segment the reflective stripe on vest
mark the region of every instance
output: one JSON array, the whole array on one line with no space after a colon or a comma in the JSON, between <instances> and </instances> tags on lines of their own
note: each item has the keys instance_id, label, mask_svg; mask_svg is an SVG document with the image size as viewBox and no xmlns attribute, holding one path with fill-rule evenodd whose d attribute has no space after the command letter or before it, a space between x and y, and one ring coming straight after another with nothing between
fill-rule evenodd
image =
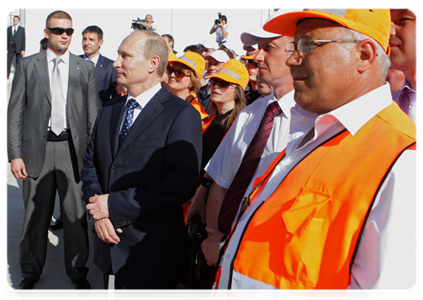
<instances>
[{"instance_id":1,"label":"reflective stripe on vest","mask_svg":"<svg viewBox=\"0 0 423 300\"><path fill-rule=\"evenodd\" d=\"M350 282L350 266L363 224L384 179L401 153L415 143L415 124L400 110L396 104L392 104L369 121L353 137L346 131L336 136L304 158L285 178L276 190L253 214L241 239L233 264L233 274L232 279L237 281L235 288L249 288L248 282L254 281L256 287L263 283L262 288L274 287L284 289L303 289L312 288L333 289L346 288ZM245 283L241 282L244 276Z\"/></svg>"}]
</instances>

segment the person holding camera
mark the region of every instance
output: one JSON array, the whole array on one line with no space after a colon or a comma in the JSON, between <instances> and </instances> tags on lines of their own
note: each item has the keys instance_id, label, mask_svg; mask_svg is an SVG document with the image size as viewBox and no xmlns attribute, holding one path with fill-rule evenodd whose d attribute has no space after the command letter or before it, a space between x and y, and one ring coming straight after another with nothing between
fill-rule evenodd
<instances>
[{"instance_id":1,"label":"person holding camera","mask_svg":"<svg viewBox=\"0 0 423 300\"><path fill-rule=\"evenodd\" d=\"M227 17L226 16L221 14L222 13L218 13L219 18L215 20L213 26L210 31L210 35L216 33L216 41L218 44L219 48L223 48L222 47L225 42L226 44L228 33Z\"/></svg>"}]
</instances>

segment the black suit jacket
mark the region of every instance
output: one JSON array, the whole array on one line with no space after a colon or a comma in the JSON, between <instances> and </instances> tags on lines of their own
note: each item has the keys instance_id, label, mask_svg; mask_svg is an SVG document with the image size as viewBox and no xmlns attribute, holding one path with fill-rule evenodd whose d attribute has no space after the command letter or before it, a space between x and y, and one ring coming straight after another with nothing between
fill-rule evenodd
<instances>
[{"instance_id":1,"label":"black suit jacket","mask_svg":"<svg viewBox=\"0 0 423 300\"><path fill-rule=\"evenodd\" d=\"M110 246L96 238L94 260L103 272L113 271L120 283L124 283L124 288L176 288L176 284L185 270L186 234L181 205L193 196L197 187L202 151L202 133L200 115L191 105L162 88L149 102L139 115L122 144L119 146L119 134L126 97L121 97L103 104L96 121L91 142L84 156L84 167L82 171L83 196L86 201L95 194L109 194L109 209L111 220L115 227L124 229L118 245Z\"/></svg>"},{"instance_id":2,"label":"black suit jacket","mask_svg":"<svg viewBox=\"0 0 423 300\"><path fill-rule=\"evenodd\" d=\"M117 80L117 72L113 65L114 61L100 54L96 65L97 87L99 98L101 102L105 102L115 98L118 96L116 92ZM81 58L84 58L84 55L80 55Z\"/></svg>"},{"instance_id":3,"label":"black suit jacket","mask_svg":"<svg viewBox=\"0 0 423 300\"><path fill-rule=\"evenodd\" d=\"M17 32L15 36L12 35L12 30L13 26L11 26L7 28L7 51L10 52L20 53L21 51L25 51L26 41L25 32L25 28L21 26L19 26Z\"/></svg>"}]
</instances>

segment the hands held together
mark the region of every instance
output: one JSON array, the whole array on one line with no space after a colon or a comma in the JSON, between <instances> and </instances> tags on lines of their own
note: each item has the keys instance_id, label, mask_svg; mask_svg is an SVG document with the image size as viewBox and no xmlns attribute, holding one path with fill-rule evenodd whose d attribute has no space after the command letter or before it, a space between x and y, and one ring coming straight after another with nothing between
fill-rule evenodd
<instances>
[{"instance_id":1,"label":"hands held together","mask_svg":"<svg viewBox=\"0 0 423 300\"><path fill-rule=\"evenodd\" d=\"M108 207L108 194L104 194L102 195L95 195L89 198L89 204L87 204L86 208L94 220L94 227L96 232L99 239L106 243L113 244L117 244L120 242L120 238L118 237L118 233L123 233L122 228L115 229L110 219Z\"/></svg>"}]
</instances>

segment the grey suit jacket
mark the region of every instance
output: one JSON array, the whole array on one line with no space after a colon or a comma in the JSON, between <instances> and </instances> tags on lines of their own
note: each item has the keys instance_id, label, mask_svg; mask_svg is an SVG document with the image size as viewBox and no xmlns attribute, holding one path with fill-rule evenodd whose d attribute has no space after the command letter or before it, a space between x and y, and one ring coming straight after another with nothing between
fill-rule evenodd
<instances>
[{"instance_id":1,"label":"grey suit jacket","mask_svg":"<svg viewBox=\"0 0 423 300\"><path fill-rule=\"evenodd\" d=\"M25 164L28 176L37 178L46 159L45 154L48 124L51 112L51 98L46 51L22 59L18 65L12 88L8 109L8 159L22 158ZM70 53L68 90L67 99L67 117L77 158L79 173L82 167L82 155L87 146L97 114L99 105L96 89L96 78L94 65Z\"/></svg>"}]
</instances>

